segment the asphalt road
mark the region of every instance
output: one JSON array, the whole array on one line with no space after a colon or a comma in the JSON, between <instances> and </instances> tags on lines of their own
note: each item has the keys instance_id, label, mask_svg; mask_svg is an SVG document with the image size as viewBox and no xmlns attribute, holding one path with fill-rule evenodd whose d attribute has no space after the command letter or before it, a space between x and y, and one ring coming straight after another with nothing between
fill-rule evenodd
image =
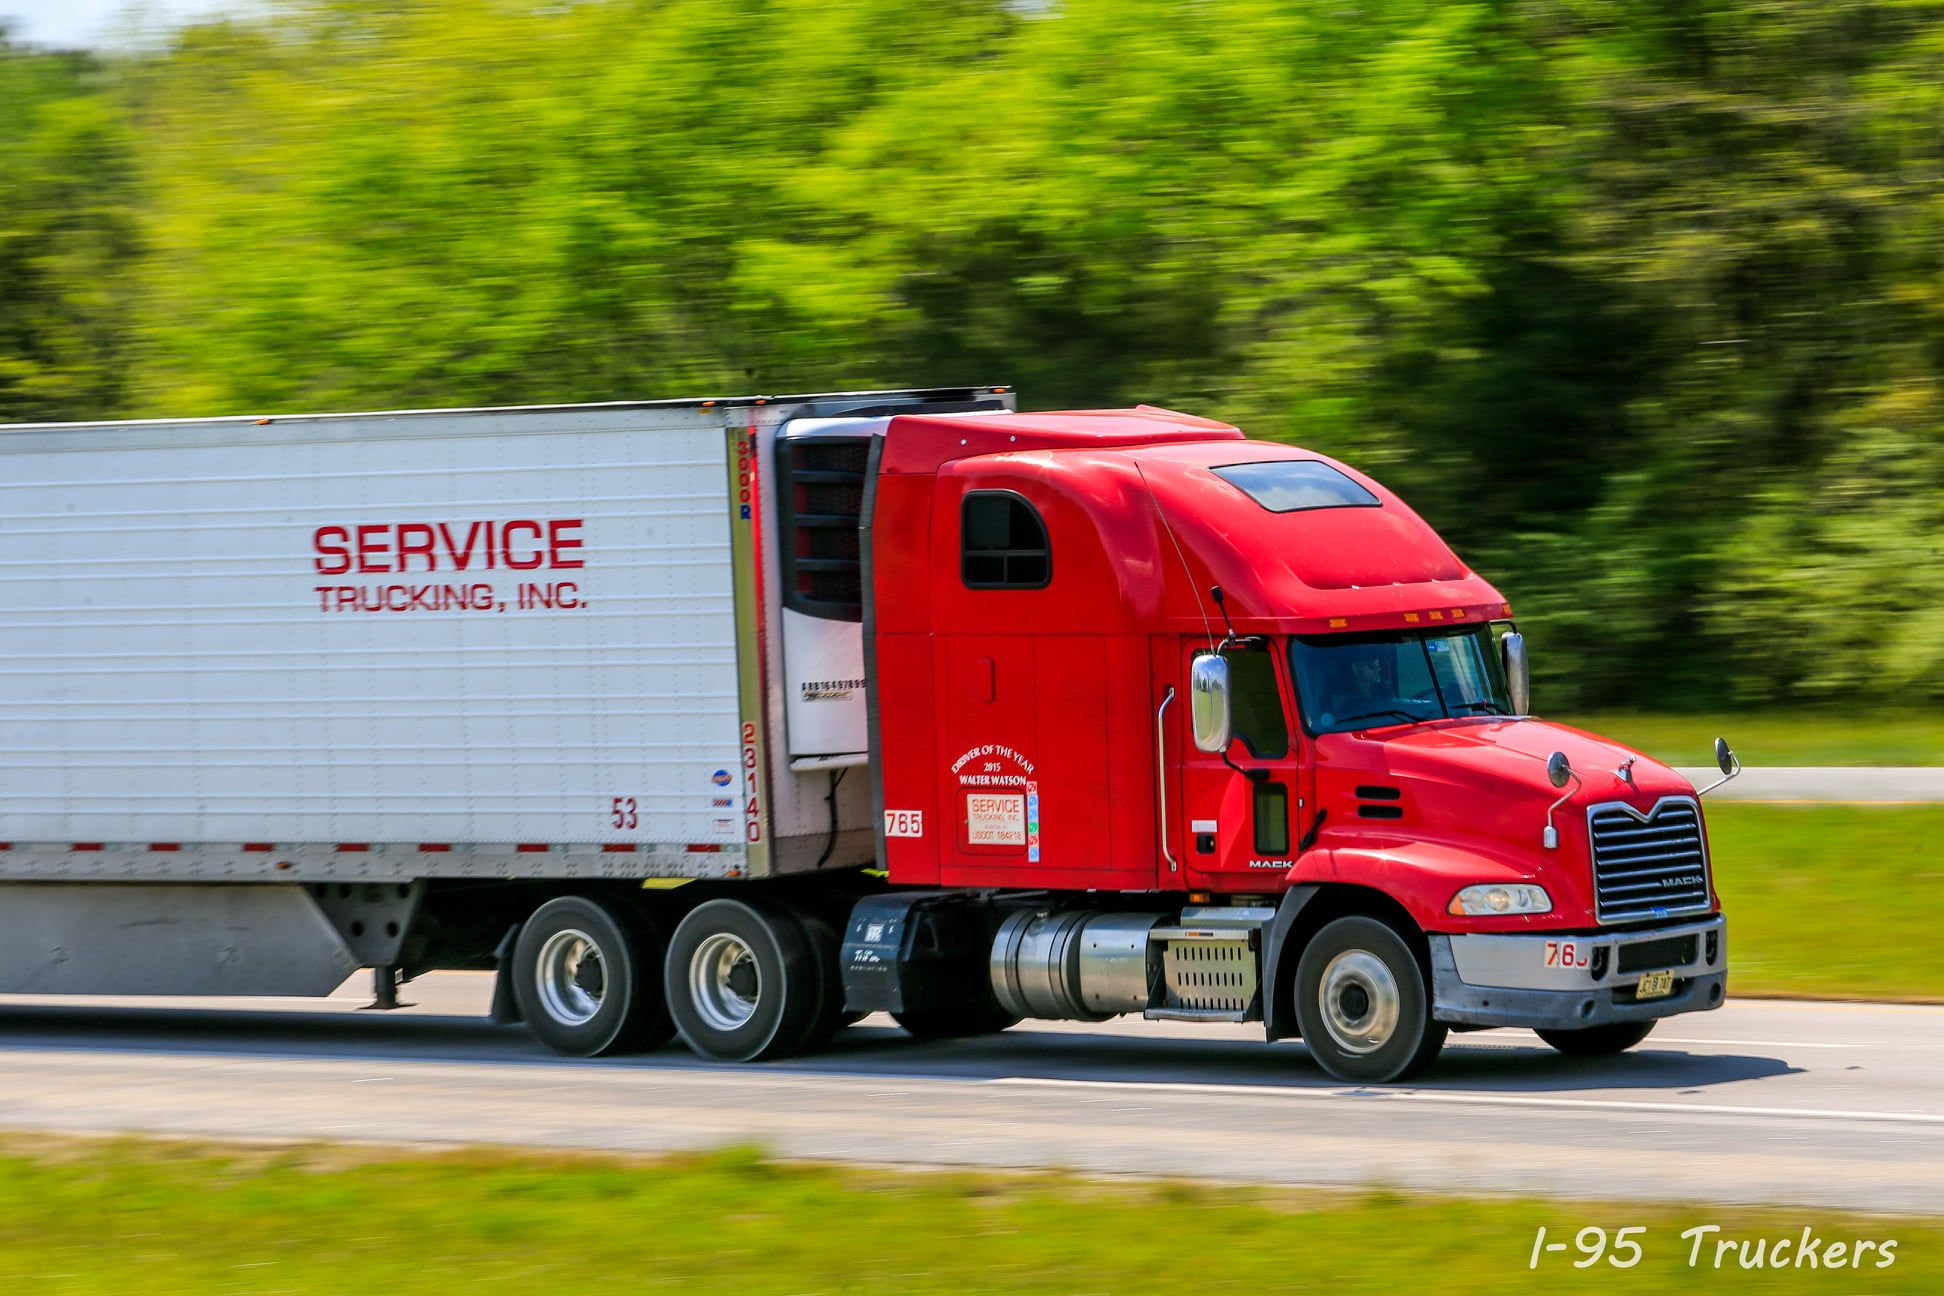
<instances>
[{"instance_id":1,"label":"asphalt road","mask_svg":"<svg viewBox=\"0 0 1944 1296\"><path fill-rule=\"evenodd\" d=\"M1944 1008L1747 1001L1665 1023L1636 1053L1600 1061L1564 1060L1522 1031L1457 1036L1425 1082L1395 1090L1348 1088L1321 1075L1299 1043L1264 1045L1258 1028L1139 1022L1028 1024L987 1040L924 1044L873 1017L818 1056L753 1068L701 1063L678 1045L652 1055L594 1062L554 1058L517 1030L483 1023L487 977L440 973L406 988L415 1007L388 1014L356 1011L358 983L325 1001L92 1001L0 998L0 1128L250 1139L330 1139L415 1144L501 1143L645 1153L753 1140L786 1157L932 1166L1061 1167L1090 1173L1183 1176L1286 1185L1356 1185L1657 1200L1761 1201L1867 1210L1944 1211Z\"/></svg>"},{"instance_id":2,"label":"asphalt road","mask_svg":"<svg viewBox=\"0 0 1944 1296\"><path fill-rule=\"evenodd\" d=\"M1737 777L1708 794L1708 801L1725 800L1784 803L1923 804L1944 803L1944 766L1774 767L1748 767ZM1697 788L1706 787L1720 779L1719 771L1711 766L1679 769Z\"/></svg>"}]
</instances>

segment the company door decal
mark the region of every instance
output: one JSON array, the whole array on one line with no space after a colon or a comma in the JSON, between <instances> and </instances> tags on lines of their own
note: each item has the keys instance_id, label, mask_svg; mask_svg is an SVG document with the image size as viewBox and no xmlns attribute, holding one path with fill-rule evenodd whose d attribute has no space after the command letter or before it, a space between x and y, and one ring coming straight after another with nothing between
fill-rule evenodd
<instances>
[{"instance_id":1,"label":"company door decal","mask_svg":"<svg viewBox=\"0 0 1944 1296\"><path fill-rule=\"evenodd\" d=\"M1037 863L1041 859L1039 786L1033 761L1006 744L983 744L970 749L953 762L951 769L961 789L965 846L978 849L1012 852L1025 847L1027 862Z\"/></svg>"},{"instance_id":2,"label":"company door decal","mask_svg":"<svg viewBox=\"0 0 1944 1296\"><path fill-rule=\"evenodd\" d=\"M1023 846L1027 844L1027 817L1025 796L1013 794L968 793L966 797L968 843L974 845L999 846Z\"/></svg>"}]
</instances>

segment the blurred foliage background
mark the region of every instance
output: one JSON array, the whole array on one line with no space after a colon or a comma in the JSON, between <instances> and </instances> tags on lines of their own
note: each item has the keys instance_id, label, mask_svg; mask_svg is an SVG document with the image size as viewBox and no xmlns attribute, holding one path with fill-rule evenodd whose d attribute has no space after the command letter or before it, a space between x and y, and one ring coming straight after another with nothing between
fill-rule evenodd
<instances>
[{"instance_id":1,"label":"blurred foliage background","mask_svg":"<svg viewBox=\"0 0 1944 1296\"><path fill-rule=\"evenodd\" d=\"M1944 10L1927 0L1014 0L295 0L111 57L0 45L0 421L629 398L876 385L1017 384L1030 408L1151 402L1209 414L1346 458L1397 488L1509 595L1534 642L1542 709L1825 703L1899 708L1944 700Z\"/></svg>"}]
</instances>

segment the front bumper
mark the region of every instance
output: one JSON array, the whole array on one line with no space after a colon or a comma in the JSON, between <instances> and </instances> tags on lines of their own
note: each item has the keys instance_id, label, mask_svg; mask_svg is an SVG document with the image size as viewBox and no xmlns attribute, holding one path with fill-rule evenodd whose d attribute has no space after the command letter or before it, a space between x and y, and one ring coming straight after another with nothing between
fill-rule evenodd
<instances>
[{"instance_id":1,"label":"front bumper","mask_svg":"<svg viewBox=\"0 0 1944 1296\"><path fill-rule=\"evenodd\" d=\"M1719 1007L1724 1000L1727 974L1725 920L1719 913L1703 920L1656 927L1601 931L1588 934L1430 934L1434 1018L1451 1024L1575 1030L1615 1022L1646 1020ZM1675 982L1672 994L1640 1001L1633 997L1643 974L1672 970Z\"/></svg>"}]
</instances>

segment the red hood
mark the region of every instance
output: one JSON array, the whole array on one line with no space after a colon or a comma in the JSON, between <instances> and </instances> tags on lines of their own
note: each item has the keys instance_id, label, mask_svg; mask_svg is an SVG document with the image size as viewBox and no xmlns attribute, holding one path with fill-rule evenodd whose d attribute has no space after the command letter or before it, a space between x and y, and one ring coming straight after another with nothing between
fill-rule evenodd
<instances>
[{"instance_id":1,"label":"red hood","mask_svg":"<svg viewBox=\"0 0 1944 1296\"><path fill-rule=\"evenodd\" d=\"M1477 786L1506 795L1525 788L1549 800L1558 795L1546 780L1545 763L1554 751L1564 752L1583 785L1574 791L1574 802L1633 800L1648 804L1661 795L1693 793L1692 785L1673 769L1637 751L1594 734L1550 722L1531 719L1457 719L1410 726L1398 726L1345 735L1326 735L1317 743L1320 763L1347 763L1365 769ZM1632 788L1614 771L1631 758Z\"/></svg>"},{"instance_id":2,"label":"red hood","mask_svg":"<svg viewBox=\"0 0 1944 1296\"><path fill-rule=\"evenodd\" d=\"M1646 812L1663 796L1693 794L1692 785L1676 771L1632 749L1586 732L1536 719L1453 719L1322 736L1315 741L1317 805L1328 815L1317 844L1334 853L1359 853L1370 858L1417 857L1421 873L1428 853L1447 848L1465 857L1494 859L1512 876L1541 882L1555 900L1553 913L1482 921L1495 930L1592 927L1594 907L1584 817L1590 805L1620 801ZM1549 815L1549 806L1563 795L1546 778L1545 763L1554 751L1564 752L1581 783L1568 783L1566 804ZM1450 893L1432 887L1412 912L1431 930L1442 930L1452 921L1442 912ZM1333 855L1312 865L1317 879L1299 869L1298 880L1322 880L1340 866ZM1542 831L1549 821L1561 830L1557 849L1542 847ZM1632 787L1614 772L1631 757ZM1372 803L1385 807L1382 815L1370 814ZM1463 926L1477 928L1482 920L1466 919Z\"/></svg>"}]
</instances>

